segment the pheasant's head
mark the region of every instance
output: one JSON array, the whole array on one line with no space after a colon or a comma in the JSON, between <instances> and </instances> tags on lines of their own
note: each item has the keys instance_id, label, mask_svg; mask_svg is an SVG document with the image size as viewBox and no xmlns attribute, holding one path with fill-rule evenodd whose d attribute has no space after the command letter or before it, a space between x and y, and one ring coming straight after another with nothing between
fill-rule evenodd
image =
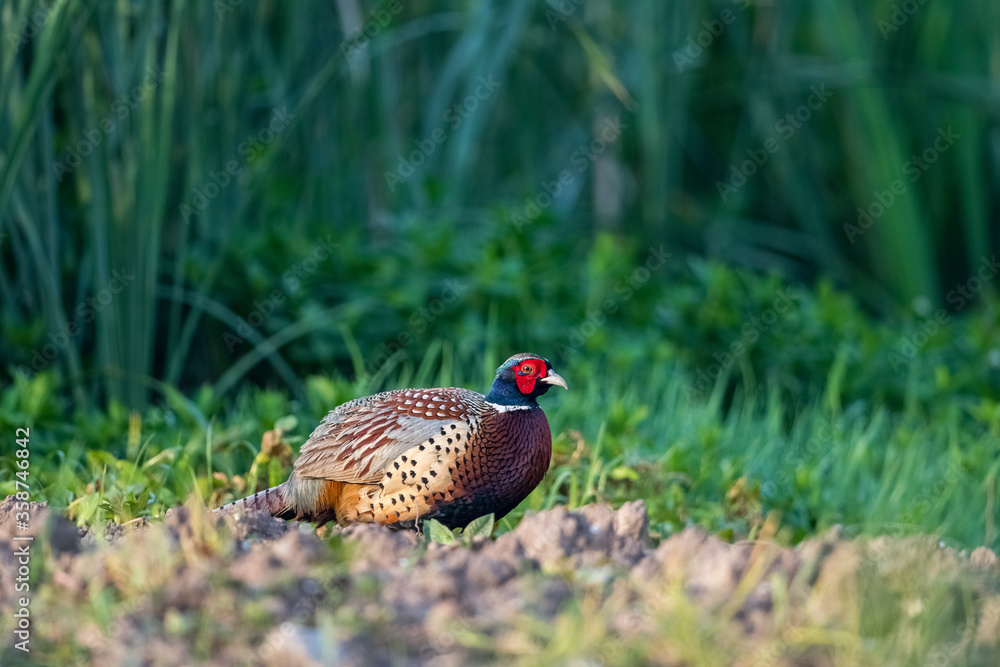
<instances>
[{"instance_id":1,"label":"pheasant's head","mask_svg":"<svg viewBox=\"0 0 1000 667\"><path fill-rule=\"evenodd\" d=\"M565 380L551 368L551 364L545 359L535 354L523 353L512 356L498 368L494 382L486 400L497 405L530 407L536 404L536 398L546 392L551 386L556 385L567 388Z\"/></svg>"}]
</instances>

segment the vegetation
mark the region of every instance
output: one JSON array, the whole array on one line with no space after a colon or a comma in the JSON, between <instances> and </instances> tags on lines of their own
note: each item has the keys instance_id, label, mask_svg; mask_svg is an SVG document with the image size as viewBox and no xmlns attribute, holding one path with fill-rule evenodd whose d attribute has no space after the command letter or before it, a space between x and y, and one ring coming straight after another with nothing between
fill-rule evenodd
<instances>
[{"instance_id":1,"label":"vegetation","mask_svg":"<svg viewBox=\"0 0 1000 667\"><path fill-rule=\"evenodd\" d=\"M964 546L1000 546L990 508L997 483L1000 412L993 365L973 362L995 356L997 315L989 309L943 324L910 359L903 348L917 339L927 322L889 327L862 314L850 297L822 284L814 293L769 278L706 264L699 283L693 273L647 284L574 349L574 331L588 331L584 309L562 343L567 356L552 359L571 384L571 392L545 398L555 438L556 465L524 509L645 498L656 531L665 537L693 522L731 538L751 535L768 513L777 510L798 539L840 524L861 532L935 533ZM167 387L159 404L138 412L112 400L107 410L77 411L69 422L55 371L19 379L0 395L0 424L10 432L24 423L32 427L32 471L38 496L66 508L81 525L160 514L196 492L211 506L281 481L289 474L294 451L328 409L348 399L388 387L461 385L485 389L507 350L527 343L492 343L485 354L434 338L417 364L397 355L369 375L359 356L353 380L336 370L303 379L301 401L283 390L245 386L230 398L218 398L208 385L188 396ZM0 494L14 493L14 457L7 457ZM611 287L622 267L608 266L607 275L590 281ZM780 316L773 308L783 294L791 305ZM133 501L145 492L149 502L138 508ZM646 327L628 321L648 317L654 321ZM628 264L621 251L605 257ZM458 328L466 315L450 313ZM517 514L500 522L501 527L517 522ZM345 327L345 344L356 345Z\"/></svg>"},{"instance_id":2,"label":"vegetation","mask_svg":"<svg viewBox=\"0 0 1000 667\"><path fill-rule=\"evenodd\" d=\"M349 329L366 361L402 324L391 316L429 307L447 279L476 280L484 289L464 297L446 320L417 316L411 354L426 349L432 336L481 345L491 313L502 343L549 343L615 288L601 282L579 292L578 280L605 275L589 262L600 229L638 248L701 255L811 281L824 274L854 294L868 312L927 316L940 304L956 309L982 299L945 299L993 256L996 197L988 186L997 161L989 142L996 7L987 1L925 6L897 17L896 3L822 0L786 8L732 0L667 4L652 0L631 3L626 12L610 3L475 3L423 0L367 5L348 0L321 6L260 2L35 3L18 0L5 4L3 15L0 193L2 354L5 367L59 367L76 406L116 398L140 408L162 381L187 392L206 383L222 394L246 379L261 383L275 376L303 397L296 379L325 367L351 371L352 354L333 332ZM224 337L241 328L240 342Z\"/></svg>"},{"instance_id":3,"label":"vegetation","mask_svg":"<svg viewBox=\"0 0 1000 667\"><path fill-rule=\"evenodd\" d=\"M497 365L510 353L530 349L551 359L571 391L544 398L555 441L555 462L543 484L493 531L510 532L527 510L644 498L656 540L695 524L729 540L758 536L769 519L782 527L776 538L793 544L840 524L850 534L932 534L957 548L1000 547L996 519L1000 441L1000 312L996 298L996 70L1000 6L981 0L953 4L820 0L772 5L736 0L629 3L429 0L319 3L243 2L10 2L0 9L0 431L31 428L30 491L87 528L157 516L194 496L210 507L286 479L296 450L322 415L345 400L391 387L453 385L485 390ZM0 454L0 498L16 492L17 457L5 443ZM470 543L471 536L441 535L437 540Z\"/></svg>"}]
</instances>

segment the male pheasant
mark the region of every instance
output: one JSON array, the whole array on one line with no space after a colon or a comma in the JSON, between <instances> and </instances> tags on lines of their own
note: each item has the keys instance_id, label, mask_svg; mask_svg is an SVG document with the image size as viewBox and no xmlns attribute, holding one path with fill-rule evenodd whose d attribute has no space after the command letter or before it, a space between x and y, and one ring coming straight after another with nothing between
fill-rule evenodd
<instances>
[{"instance_id":1,"label":"male pheasant","mask_svg":"<svg viewBox=\"0 0 1000 667\"><path fill-rule=\"evenodd\" d=\"M328 413L303 446L288 481L218 509L238 506L264 510L280 518L325 522L334 520L343 525L359 522L377 523L396 528L413 528L423 519L434 518L450 528L464 526L479 516L494 513L498 519L508 513L538 485L547 471L551 454L551 436L548 422L536 399L554 385L568 387L546 359L533 354L517 354L502 364L487 396L463 388L405 389L385 392L347 402Z\"/></svg>"}]
</instances>

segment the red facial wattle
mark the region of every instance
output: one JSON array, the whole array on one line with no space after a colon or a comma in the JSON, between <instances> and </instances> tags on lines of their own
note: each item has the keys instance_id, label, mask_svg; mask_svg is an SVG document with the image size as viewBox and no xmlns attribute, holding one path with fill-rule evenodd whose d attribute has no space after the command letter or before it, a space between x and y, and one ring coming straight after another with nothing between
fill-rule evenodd
<instances>
[{"instance_id":1,"label":"red facial wattle","mask_svg":"<svg viewBox=\"0 0 1000 667\"><path fill-rule=\"evenodd\" d=\"M522 363L517 369L515 376L518 389L524 395L529 395L534 391L536 383L541 374L545 368L542 360L530 360Z\"/></svg>"}]
</instances>

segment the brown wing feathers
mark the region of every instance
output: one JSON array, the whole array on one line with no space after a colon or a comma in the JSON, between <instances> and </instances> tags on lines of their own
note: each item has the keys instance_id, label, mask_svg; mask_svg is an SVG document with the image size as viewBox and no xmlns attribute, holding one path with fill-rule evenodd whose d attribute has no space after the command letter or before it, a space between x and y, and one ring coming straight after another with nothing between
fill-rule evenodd
<instances>
[{"instance_id":1,"label":"brown wing feathers","mask_svg":"<svg viewBox=\"0 0 1000 667\"><path fill-rule=\"evenodd\" d=\"M401 390L386 392L346 403L330 413L305 443L295 464L295 471L299 477L312 477L357 483L373 483L379 481L390 463L406 451L434 434L442 421L449 423L464 423L469 417L470 404L478 396L473 392L456 388L433 390Z\"/></svg>"},{"instance_id":2,"label":"brown wing feathers","mask_svg":"<svg viewBox=\"0 0 1000 667\"><path fill-rule=\"evenodd\" d=\"M411 521L433 513L436 501L454 495L447 461L459 455L459 442L468 443L473 414L486 407L480 395L464 389L448 388L431 390L401 390L386 392L346 403L330 413L304 444L289 482L288 497L299 518L335 519L342 523L373 521L384 523Z\"/></svg>"}]
</instances>

